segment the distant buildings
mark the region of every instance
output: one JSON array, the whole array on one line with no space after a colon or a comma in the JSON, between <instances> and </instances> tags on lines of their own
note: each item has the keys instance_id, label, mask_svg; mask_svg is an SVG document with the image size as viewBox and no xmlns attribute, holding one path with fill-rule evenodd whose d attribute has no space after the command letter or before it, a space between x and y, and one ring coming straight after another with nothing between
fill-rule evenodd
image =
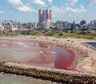
<instances>
[{"instance_id":1,"label":"distant buildings","mask_svg":"<svg viewBox=\"0 0 96 84\"><path fill-rule=\"evenodd\" d=\"M6 21L8 20L3 21L1 25L0 26L0 31L6 31L4 32L11 31L23 31L24 29L24 31L36 29L43 28L47 29L51 28L55 28L61 31L66 30L96 30L96 20L93 20L88 23L87 24L86 20L79 21L81 22L77 24L74 20L72 23L71 23L67 21L59 21L57 20L56 22L52 22L52 10L39 10L38 13L38 22L32 22L34 23L30 22L23 23L16 21L11 21L13 20Z\"/></svg>"},{"instance_id":2,"label":"distant buildings","mask_svg":"<svg viewBox=\"0 0 96 84\"><path fill-rule=\"evenodd\" d=\"M38 28L44 28L49 29L51 27L52 15L52 10L39 10L39 17Z\"/></svg>"},{"instance_id":3,"label":"distant buildings","mask_svg":"<svg viewBox=\"0 0 96 84\"><path fill-rule=\"evenodd\" d=\"M0 31L4 31L4 26L0 25Z\"/></svg>"},{"instance_id":4,"label":"distant buildings","mask_svg":"<svg viewBox=\"0 0 96 84\"><path fill-rule=\"evenodd\" d=\"M7 31L5 32L10 31L11 31L12 25L11 26L11 22L7 21L4 21L3 23L2 21L2 26L4 27L4 31Z\"/></svg>"},{"instance_id":5,"label":"distant buildings","mask_svg":"<svg viewBox=\"0 0 96 84\"><path fill-rule=\"evenodd\" d=\"M81 20L83 21L80 21L80 30L87 30L88 28L87 24L85 20Z\"/></svg>"},{"instance_id":6,"label":"distant buildings","mask_svg":"<svg viewBox=\"0 0 96 84\"><path fill-rule=\"evenodd\" d=\"M0 26L0 31L6 31L4 32L11 31L22 31L25 30L23 31L31 30L35 28L37 28L37 23L36 22L32 23L32 22L25 23L21 23L17 21L6 21L2 22L2 24Z\"/></svg>"},{"instance_id":7,"label":"distant buildings","mask_svg":"<svg viewBox=\"0 0 96 84\"><path fill-rule=\"evenodd\" d=\"M91 30L96 30L96 20L92 20L94 21L90 21L89 28Z\"/></svg>"},{"instance_id":8,"label":"distant buildings","mask_svg":"<svg viewBox=\"0 0 96 84\"><path fill-rule=\"evenodd\" d=\"M21 26L20 22L13 21L10 23L11 29L11 31L16 31L20 30Z\"/></svg>"},{"instance_id":9,"label":"distant buildings","mask_svg":"<svg viewBox=\"0 0 96 84\"><path fill-rule=\"evenodd\" d=\"M57 29L59 30L63 30L68 28L68 21L56 21L56 23L55 24Z\"/></svg>"},{"instance_id":10,"label":"distant buildings","mask_svg":"<svg viewBox=\"0 0 96 84\"><path fill-rule=\"evenodd\" d=\"M33 22L32 30L33 29L37 29L38 25L36 22Z\"/></svg>"},{"instance_id":11,"label":"distant buildings","mask_svg":"<svg viewBox=\"0 0 96 84\"><path fill-rule=\"evenodd\" d=\"M67 21L56 21L55 23L55 27L59 30L72 30L76 28L76 26L75 22L71 23L70 23Z\"/></svg>"},{"instance_id":12,"label":"distant buildings","mask_svg":"<svg viewBox=\"0 0 96 84\"><path fill-rule=\"evenodd\" d=\"M34 29L35 28L33 23L31 22L27 22L29 23L21 23L21 28L20 29L25 31Z\"/></svg>"}]
</instances>

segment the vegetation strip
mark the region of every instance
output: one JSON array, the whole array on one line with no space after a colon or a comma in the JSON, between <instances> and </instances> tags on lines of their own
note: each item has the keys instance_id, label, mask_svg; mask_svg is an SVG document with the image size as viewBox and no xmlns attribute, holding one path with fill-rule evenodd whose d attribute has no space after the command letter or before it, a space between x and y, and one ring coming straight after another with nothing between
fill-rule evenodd
<instances>
[{"instance_id":1,"label":"vegetation strip","mask_svg":"<svg viewBox=\"0 0 96 84\"><path fill-rule=\"evenodd\" d=\"M58 69L45 68L41 67L30 66L28 65L22 64L11 62L4 62L0 63L0 72L2 72L12 74L27 76L34 77L34 78L48 80L56 82L65 83L70 84L68 83L74 84L72 83L77 84L93 84L91 83L95 84L96 82L96 74L92 73L79 72L75 71L60 70Z\"/></svg>"}]
</instances>

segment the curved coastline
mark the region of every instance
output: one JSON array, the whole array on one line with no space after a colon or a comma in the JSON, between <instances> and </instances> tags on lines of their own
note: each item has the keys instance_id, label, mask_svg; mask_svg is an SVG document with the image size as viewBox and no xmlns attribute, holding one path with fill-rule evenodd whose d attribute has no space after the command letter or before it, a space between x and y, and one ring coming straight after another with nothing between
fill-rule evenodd
<instances>
[{"instance_id":1,"label":"curved coastline","mask_svg":"<svg viewBox=\"0 0 96 84\"><path fill-rule=\"evenodd\" d=\"M88 47L83 45L82 43L84 43L88 41L92 41L91 40L81 39L67 38L63 38L47 37L42 37L28 36L24 36L26 37L22 36L18 37L20 36L16 37L0 37L0 39L11 39L15 40L13 39L20 40L33 40L47 42L53 44L57 46L63 46L61 47L65 48L69 50L72 50L75 54L75 60L73 64L75 65L76 64L76 66L75 66L77 71L70 71L64 70L63 69L65 75L66 72L66 76L67 74L70 80L70 77L72 77L72 81L75 79L73 79L75 74L75 76L76 76L79 81L79 82L77 80L78 84L82 79L83 82L90 82L89 80L92 79L91 82L94 82L96 83L95 81L96 79L96 73L95 75L96 69L91 68L95 66L96 66L96 63L93 64L95 65L91 67L90 64L91 63L92 65L93 61L96 61L95 59L96 52ZM55 69L51 69L53 73L58 74L53 71L56 70L57 70L58 73L60 73L63 71L61 70ZM42 72L42 69L46 72L46 71L50 69L47 68L41 68L40 73ZM21 68L19 67L17 67L13 66L14 68L19 69ZM87 65L86 66L86 62L88 64L89 61L89 65ZM3 69L5 69L6 72L6 68L3 67ZM11 73L10 70L12 69L9 69L10 74ZM82 78L84 77L85 79L83 80ZM62 80L66 81L64 80L66 79L62 79ZM65 78L67 77L64 75ZM84 64L85 62L85 65L82 65ZM8 64L7 68L9 66ZM38 67L35 68L38 69ZM55 82L57 79L55 80L54 78ZM2 73L2 68L1 70ZM85 75L86 72L86 77ZM95 58L93 58L94 56ZM0 67L1 69L2 67ZM48 73L50 73L49 71ZM93 71L94 73L92 73ZM94 74L94 76L92 75ZM59 78L61 78L60 76ZM79 80L78 78L79 76ZM81 72L78 72L79 71ZM68 83L68 80L67 81Z\"/></svg>"}]
</instances>

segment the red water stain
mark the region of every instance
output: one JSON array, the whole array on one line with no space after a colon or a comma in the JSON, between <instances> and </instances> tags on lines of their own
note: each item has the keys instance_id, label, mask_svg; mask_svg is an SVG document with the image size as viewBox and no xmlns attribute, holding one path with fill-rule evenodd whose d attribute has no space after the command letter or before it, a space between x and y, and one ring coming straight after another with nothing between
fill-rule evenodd
<instances>
[{"instance_id":1,"label":"red water stain","mask_svg":"<svg viewBox=\"0 0 96 84\"><path fill-rule=\"evenodd\" d=\"M70 65L71 66L73 66L73 62L75 57L75 55L72 51L66 50L66 52L62 52L61 50L60 55L59 53L55 61L55 68L62 69L69 69ZM74 67L72 67L72 68L73 68ZM70 69L71 69L71 68L70 67Z\"/></svg>"},{"instance_id":2,"label":"red water stain","mask_svg":"<svg viewBox=\"0 0 96 84\"><path fill-rule=\"evenodd\" d=\"M49 54L49 53L44 51L43 53L45 54L41 54L40 52L39 56L33 59L33 57L31 60L31 57L28 61L26 58L23 62L22 60L22 63L30 65L36 65L41 66L42 65L51 64L55 66L49 66L52 67L60 69L72 69L73 68L72 65L73 67L73 63L75 56L75 54L71 51L62 49L58 51L57 52L54 56L54 54ZM70 66L71 68L69 68Z\"/></svg>"}]
</instances>

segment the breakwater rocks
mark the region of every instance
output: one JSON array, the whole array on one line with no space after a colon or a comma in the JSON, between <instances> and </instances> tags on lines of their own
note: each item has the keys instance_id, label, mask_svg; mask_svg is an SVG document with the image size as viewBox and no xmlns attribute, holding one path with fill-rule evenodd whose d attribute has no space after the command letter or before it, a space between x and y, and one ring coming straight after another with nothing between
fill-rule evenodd
<instances>
[{"instance_id":1,"label":"breakwater rocks","mask_svg":"<svg viewBox=\"0 0 96 84\"><path fill-rule=\"evenodd\" d=\"M23 64L16 63L12 62L4 62L0 63L0 72L8 73L13 74L27 76L33 77L39 79L48 80L61 83L68 84L96 84L96 74L92 73L79 72L75 71L62 70L56 69L45 68L32 66L27 65Z\"/></svg>"}]
</instances>

